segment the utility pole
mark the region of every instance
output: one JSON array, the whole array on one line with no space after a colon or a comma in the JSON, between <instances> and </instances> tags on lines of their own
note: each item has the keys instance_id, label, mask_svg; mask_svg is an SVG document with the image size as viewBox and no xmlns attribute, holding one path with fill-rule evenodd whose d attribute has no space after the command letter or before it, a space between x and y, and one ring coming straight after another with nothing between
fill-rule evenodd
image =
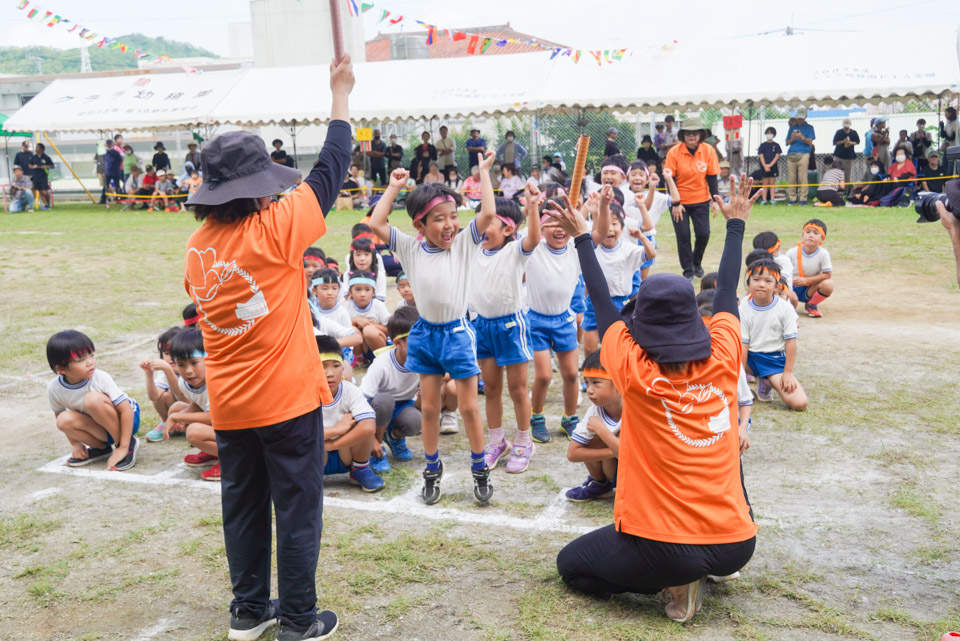
<instances>
[{"instance_id":1,"label":"utility pole","mask_svg":"<svg viewBox=\"0 0 960 641\"><path fill-rule=\"evenodd\" d=\"M92 73L92 67L89 52L89 43L85 42L81 48L81 64L80 73Z\"/></svg>"}]
</instances>

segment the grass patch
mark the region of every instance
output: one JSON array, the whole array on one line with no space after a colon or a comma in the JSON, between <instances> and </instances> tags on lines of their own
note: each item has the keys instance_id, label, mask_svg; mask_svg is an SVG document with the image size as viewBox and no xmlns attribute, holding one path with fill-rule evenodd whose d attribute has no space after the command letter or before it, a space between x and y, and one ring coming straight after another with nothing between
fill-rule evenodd
<instances>
[{"instance_id":1,"label":"grass patch","mask_svg":"<svg viewBox=\"0 0 960 641\"><path fill-rule=\"evenodd\" d=\"M0 549L11 548L21 550L32 547L35 539L60 527L60 521L31 515L21 515L14 517L0 517Z\"/></svg>"},{"instance_id":2,"label":"grass patch","mask_svg":"<svg viewBox=\"0 0 960 641\"><path fill-rule=\"evenodd\" d=\"M891 503L896 507L903 510L912 516L923 520L932 525L936 525L939 521L941 514L940 505L931 496L921 493L912 483L903 483L894 493L891 498Z\"/></svg>"}]
</instances>

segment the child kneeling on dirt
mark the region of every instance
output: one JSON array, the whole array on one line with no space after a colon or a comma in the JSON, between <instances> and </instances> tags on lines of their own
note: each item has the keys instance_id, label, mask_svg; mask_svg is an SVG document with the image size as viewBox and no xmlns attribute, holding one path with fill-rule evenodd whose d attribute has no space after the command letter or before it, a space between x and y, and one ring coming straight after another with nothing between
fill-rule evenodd
<instances>
[{"instance_id":1,"label":"child kneeling on dirt","mask_svg":"<svg viewBox=\"0 0 960 641\"><path fill-rule=\"evenodd\" d=\"M612 379L601 364L599 349L585 358L583 363L582 374L587 386L587 395L592 404L585 414L583 419L573 431L567 454L568 461L583 462L588 472L587 480L580 486L567 491L566 496L570 501L581 502L612 497L615 485L619 452L619 435L623 405L623 400L613 383Z\"/></svg>"},{"instance_id":2,"label":"child kneeling on dirt","mask_svg":"<svg viewBox=\"0 0 960 641\"><path fill-rule=\"evenodd\" d=\"M772 259L766 258L752 263L747 272L747 286L750 297L740 303L739 310L743 345L747 366L758 379L757 399L764 402L772 401L772 389L776 390L782 399L791 409L799 411L807 408L807 398L802 387L793 374L796 357L797 341L797 316L790 303L776 295L780 274L778 265Z\"/></svg>"},{"instance_id":3,"label":"child kneeling on dirt","mask_svg":"<svg viewBox=\"0 0 960 641\"><path fill-rule=\"evenodd\" d=\"M183 330L174 337L170 344L170 353L180 374L179 388L184 401L180 401L171 406L169 415L164 424L164 438L168 439L170 433L184 432L190 445L199 449L199 453L186 455L183 462L190 467L213 466L200 474L200 479L208 481L220 481L220 466L218 460L218 448L215 431L212 426L206 382L205 353L201 329L192 327ZM167 365L158 365L170 376L172 369Z\"/></svg>"},{"instance_id":4,"label":"child kneeling on dirt","mask_svg":"<svg viewBox=\"0 0 960 641\"><path fill-rule=\"evenodd\" d=\"M155 442L163 440L163 422L167 420L170 407L179 400L184 400L178 395L179 389L179 377L176 373L176 368L169 351L172 338L178 334L183 328L179 326L175 326L162 333L157 340L157 347L159 354L159 359L172 367L175 377L170 379L155 359L145 359L139 365L146 375L146 389L148 397L161 419L161 423L147 433L144 439L148 442Z\"/></svg>"},{"instance_id":5,"label":"child kneeling on dirt","mask_svg":"<svg viewBox=\"0 0 960 641\"><path fill-rule=\"evenodd\" d=\"M801 240L795 249L787 252L793 268L793 288L799 301L803 303L808 316L815 318L823 317L817 306L835 291L832 279L832 265L829 252L822 247L827 234L827 225L819 219L812 219L804 223Z\"/></svg>"},{"instance_id":6,"label":"child kneeling on dirt","mask_svg":"<svg viewBox=\"0 0 960 641\"><path fill-rule=\"evenodd\" d=\"M419 385L419 375L406 368L407 352L407 338L410 330L420 317L417 308L411 307L399 307L386 323L387 333L394 347L377 355L361 381L360 389L376 414L376 440L373 466L375 471L389 471L389 466L383 453L383 441L388 445L395 460L400 461L412 461L413 455L406 445L406 437L419 434L421 430L421 414L414 404Z\"/></svg>"},{"instance_id":7,"label":"child kneeling on dirt","mask_svg":"<svg viewBox=\"0 0 960 641\"><path fill-rule=\"evenodd\" d=\"M49 366L59 376L48 383L47 388L50 406L56 417L56 425L66 436L72 447L72 452L65 464L72 467L82 466L106 457L108 470L124 471L134 466L139 442L135 437L139 428L140 414L139 405L119 388L110 375L96 368L95 346L87 336L76 330L66 330L53 335L47 343L46 350Z\"/></svg>"},{"instance_id":8,"label":"child kneeling on dirt","mask_svg":"<svg viewBox=\"0 0 960 641\"><path fill-rule=\"evenodd\" d=\"M333 396L333 402L322 407L326 459L324 463L324 475L349 473L350 484L359 485L366 492L375 492L383 488L385 481L370 468L370 456L375 446L376 415L357 386L343 379L343 358L340 346L336 339L320 334L316 340L328 386Z\"/></svg>"}]
</instances>

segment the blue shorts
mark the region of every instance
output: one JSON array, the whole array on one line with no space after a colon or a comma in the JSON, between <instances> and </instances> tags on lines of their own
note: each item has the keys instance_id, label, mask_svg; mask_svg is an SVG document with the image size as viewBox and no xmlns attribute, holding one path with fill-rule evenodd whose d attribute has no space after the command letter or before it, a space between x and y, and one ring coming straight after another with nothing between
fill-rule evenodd
<instances>
[{"instance_id":1,"label":"blue shorts","mask_svg":"<svg viewBox=\"0 0 960 641\"><path fill-rule=\"evenodd\" d=\"M528 362L533 359L529 324L525 314L521 311L513 314L490 318L478 316L472 322L476 333L477 349L477 359L495 358L497 366L501 367L509 365Z\"/></svg>"},{"instance_id":2,"label":"blue shorts","mask_svg":"<svg viewBox=\"0 0 960 641\"><path fill-rule=\"evenodd\" d=\"M327 453L327 461L323 471L323 475L342 474L349 473L350 470L343 464L337 450L329 450Z\"/></svg>"},{"instance_id":3,"label":"blue shorts","mask_svg":"<svg viewBox=\"0 0 960 641\"><path fill-rule=\"evenodd\" d=\"M578 283L575 289L570 305L570 310L577 314L581 314L586 311L585 294L585 283L581 274L578 278Z\"/></svg>"},{"instance_id":4,"label":"blue shorts","mask_svg":"<svg viewBox=\"0 0 960 641\"><path fill-rule=\"evenodd\" d=\"M345 363L352 363L354 358L354 347L342 347L342 353Z\"/></svg>"},{"instance_id":5,"label":"blue shorts","mask_svg":"<svg viewBox=\"0 0 960 641\"><path fill-rule=\"evenodd\" d=\"M134 412L133 421L133 427L131 436L134 436L138 433L140 424L140 407L138 403L130 397L126 399L133 407ZM107 446L113 445L115 442L113 438L108 431Z\"/></svg>"},{"instance_id":6,"label":"blue shorts","mask_svg":"<svg viewBox=\"0 0 960 641\"><path fill-rule=\"evenodd\" d=\"M528 314L531 338L530 345L534 352L552 350L558 353L563 353L579 349L577 338L577 325L574 313L571 309L559 315L543 315L530 310Z\"/></svg>"},{"instance_id":7,"label":"blue shorts","mask_svg":"<svg viewBox=\"0 0 960 641\"><path fill-rule=\"evenodd\" d=\"M799 302L804 303L809 301L808 291L808 287L804 286L794 286L793 290L797 296Z\"/></svg>"},{"instance_id":8,"label":"blue shorts","mask_svg":"<svg viewBox=\"0 0 960 641\"><path fill-rule=\"evenodd\" d=\"M754 375L764 378L776 374L783 374L785 367L785 352L762 353L758 352L748 352L747 359L747 364Z\"/></svg>"},{"instance_id":9,"label":"blue shorts","mask_svg":"<svg viewBox=\"0 0 960 641\"><path fill-rule=\"evenodd\" d=\"M595 311L591 300L589 296L586 297L586 311L581 326L586 331L592 331L597 330ZM611 296L613 302L617 309L621 310L630 298L630 296Z\"/></svg>"},{"instance_id":10,"label":"blue shorts","mask_svg":"<svg viewBox=\"0 0 960 641\"><path fill-rule=\"evenodd\" d=\"M464 318L451 322L438 324L428 322L421 318L412 326L408 339L406 368L418 374L442 376L447 373L455 380L479 375L480 371L476 361L477 357L476 338L474 330L469 321Z\"/></svg>"}]
</instances>

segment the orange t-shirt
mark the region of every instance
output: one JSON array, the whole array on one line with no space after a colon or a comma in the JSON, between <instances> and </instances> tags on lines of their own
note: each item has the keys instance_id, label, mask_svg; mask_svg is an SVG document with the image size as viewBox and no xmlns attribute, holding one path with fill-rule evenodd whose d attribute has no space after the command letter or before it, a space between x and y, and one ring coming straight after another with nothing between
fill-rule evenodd
<instances>
[{"instance_id":1,"label":"orange t-shirt","mask_svg":"<svg viewBox=\"0 0 960 641\"><path fill-rule=\"evenodd\" d=\"M302 258L304 251L326 232L323 211L312 188L305 182L288 196L236 224L223 224L208 220L188 239L185 263L185 289L197 306L206 354L206 381L214 429L225 430L267 426L301 416L333 400L326 382L316 344L306 296Z\"/></svg>"},{"instance_id":2,"label":"orange t-shirt","mask_svg":"<svg viewBox=\"0 0 960 641\"><path fill-rule=\"evenodd\" d=\"M712 355L708 360L690 365L685 373L663 375L658 366L633 339L623 321L612 324L603 337L600 360L624 399L620 438L618 480L614 514L616 530L656 541L696 545L742 542L756 535L757 525L752 521L741 481L738 430L737 382L741 365L742 346L739 320L730 313L717 313L711 321Z\"/></svg>"},{"instance_id":3,"label":"orange t-shirt","mask_svg":"<svg viewBox=\"0 0 960 641\"><path fill-rule=\"evenodd\" d=\"M712 146L702 142L692 156L685 144L681 142L670 149L665 160L664 169L671 169L680 197L681 204L695 204L712 200L706 180L706 175L716 175L720 173L719 164L716 152Z\"/></svg>"}]
</instances>

